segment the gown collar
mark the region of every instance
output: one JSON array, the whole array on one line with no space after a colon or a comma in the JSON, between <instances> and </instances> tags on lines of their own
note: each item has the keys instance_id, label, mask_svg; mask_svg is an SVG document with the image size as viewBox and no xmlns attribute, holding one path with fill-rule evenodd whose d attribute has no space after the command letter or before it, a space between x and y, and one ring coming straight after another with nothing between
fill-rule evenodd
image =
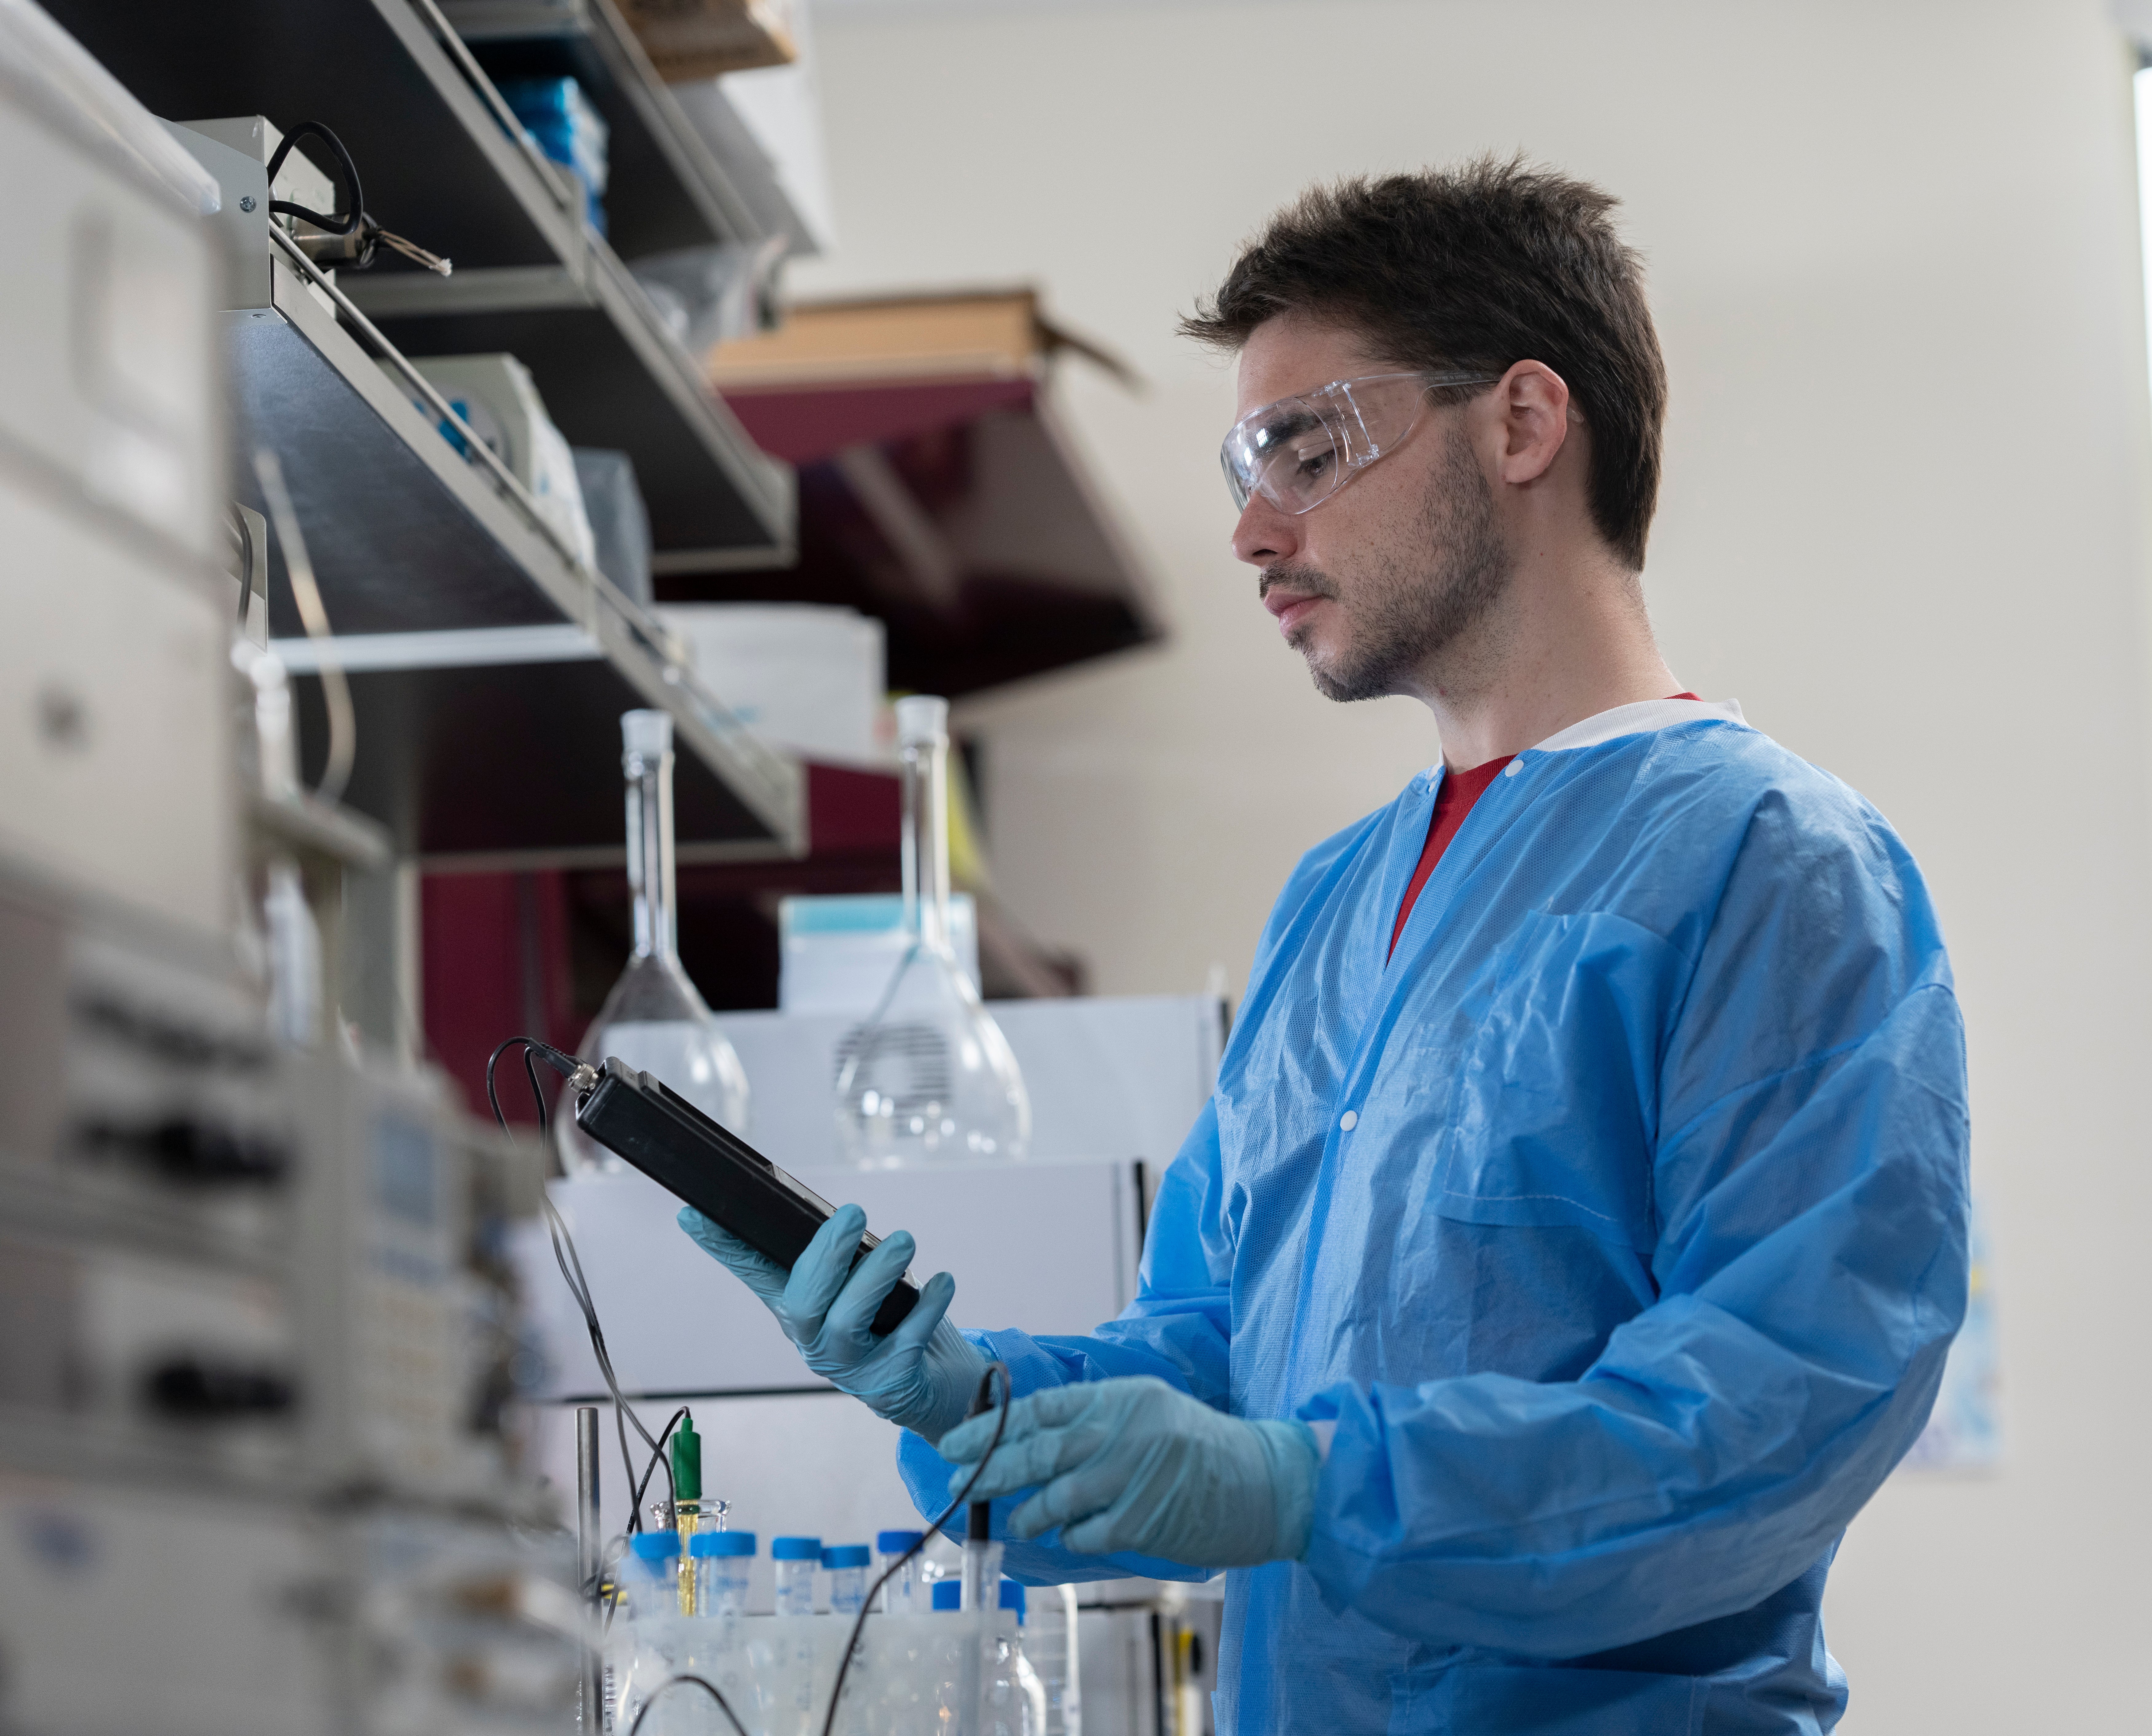
<instances>
[{"instance_id":1,"label":"gown collar","mask_svg":"<svg viewBox=\"0 0 2152 1736\"><path fill-rule=\"evenodd\" d=\"M1709 718L1747 726L1738 700L1713 701L1671 698L1634 703L1617 707L1581 720L1525 750L1530 753L1564 752L1599 745L1629 735L1648 733ZM1444 771L1439 761L1413 785L1413 793L1432 796Z\"/></svg>"},{"instance_id":2,"label":"gown collar","mask_svg":"<svg viewBox=\"0 0 2152 1736\"><path fill-rule=\"evenodd\" d=\"M1738 700L1711 701L1671 698L1638 702L1617 707L1579 721L1539 743L1528 752L1559 752L1591 747L1626 736L1652 732L1711 718L1746 725Z\"/></svg>"}]
</instances>

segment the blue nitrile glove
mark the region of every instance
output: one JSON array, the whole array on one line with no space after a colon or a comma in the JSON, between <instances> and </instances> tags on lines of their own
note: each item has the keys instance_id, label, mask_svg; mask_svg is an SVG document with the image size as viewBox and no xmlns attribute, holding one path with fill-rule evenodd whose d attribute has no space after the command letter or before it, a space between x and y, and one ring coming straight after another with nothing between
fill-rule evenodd
<instances>
[{"instance_id":1,"label":"blue nitrile glove","mask_svg":"<svg viewBox=\"0 0 2152 1736\"><path fill-rule=\"evenodd\" d=\"M1014 1402L1003 1438L971 1497L981 1500L1043 1484L1008 1519L1008 1536L1024 1541L1062 1525L1061 1546L1079 1553L1135 1552L1194 1566L1226 1567L1298 1557L1309 1542L1321 1455L1312 1431L1299 1421L1247 1421L1219 1412L1154 1377L1121 1378L1047 1388ZM950 1485L954 1497L992 1439L996 1416L991 1410L950 1429L936 1449L958 1467Z\"/></svg>"},{"instance_id":2,"label":"blue nitrile glove","mask_svg":"<svg viewBox=\"0 0 2152 1736\"><path fill-rule=\"evenodd\" d=\"M945 1317L956 1287L949 1273L937 1273L925 1284L912 1312L886 1337L876 1337L870 1324L886 1294L903 1276L916 1247L912 1236L900 1231L887 1236L846 1276L867 1221L862 1208L846 1204L825 1222L789 1272L692 1207L683 1208L677 1220L691 1237L743 1281L769 1307L811 1370L891 1421L915 1430L931 1444L964 1416L987 1366L986 1360Z\"/></svg>"}]
</instances>

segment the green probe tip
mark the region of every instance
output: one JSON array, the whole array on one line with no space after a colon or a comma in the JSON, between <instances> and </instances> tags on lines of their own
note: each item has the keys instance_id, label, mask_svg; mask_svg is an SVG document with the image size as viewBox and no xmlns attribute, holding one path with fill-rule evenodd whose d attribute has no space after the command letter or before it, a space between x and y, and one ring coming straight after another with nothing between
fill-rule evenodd
<instances>
[{"instance_id":1,"label":"green probe tip","mask_svg":"<svg viewBox=\"0 0 2152 1736\"><path fill-rule=\"evenodd\" d=\"M702 1443L690 1416L683 1417L669 1442L675 1497L679 1500L699 1499L702 1495Z\"/></svg>"}]
</instances>

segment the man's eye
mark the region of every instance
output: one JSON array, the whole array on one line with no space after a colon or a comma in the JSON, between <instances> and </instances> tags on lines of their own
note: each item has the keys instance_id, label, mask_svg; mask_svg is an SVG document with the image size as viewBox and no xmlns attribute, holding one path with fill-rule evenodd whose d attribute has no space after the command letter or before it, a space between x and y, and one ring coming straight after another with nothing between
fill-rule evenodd
<instances>
[{"instance_id":1,"label":"man's eye","mask_svg":"<svg viewBox=\"0 0 2152 1736\"><path fill-rule=\"evenodd\" d=\"M1295 465L1295 476L1302 480L1317 480L1328 473L1335 461L1334 448L1327 444L1320 448L1304 451L1297 455Z\"/></svg>"}]
</instances>

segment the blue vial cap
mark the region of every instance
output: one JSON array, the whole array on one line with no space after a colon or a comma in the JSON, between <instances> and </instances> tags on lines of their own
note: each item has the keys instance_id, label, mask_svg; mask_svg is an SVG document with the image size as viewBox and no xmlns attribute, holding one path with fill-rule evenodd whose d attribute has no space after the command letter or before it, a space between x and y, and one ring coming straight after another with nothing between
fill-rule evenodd
<instances>
[{"instance_id":1,"label":"blue vial cap","mask_svg":"<svg viewBox=\"0 0 2152 1736\"><path fill-rule=\"evenodd\" d=\"M1002 1577L999 1586L999 1607L1002 1610L1013 1611L1017 1614L1021 1626L1026 1612L1027 1604L1025 1586L1009 1577Z\"/></svg>"},{"instance_id":2,"label":"blue vial cap","mask_svg":"<svg viewBox=\"0 0 2152 1736\"><path fill-rule=\"evenodd\" d=\"M871 1551L865 1544L829 1546L822 1551L823 1567L832 1571L853 1568L865 1568L870 1565Z\"/></svg>"},{"instance_id":3,"label":"blue vial cap","mask_svg":"<svg viewBox=\"0 0 2152 1736\"><path fill-rule=\"evenodd\" d=\"M754 1556L757 1550L756 1534L749 1532L727 1531L696 1533L689 1540L689 1555L694 1557L743 1558Z\"/></svg>"},{"instance_id":4,"label":"blue vial cap","mask_svg":"<svg viewBox=\"0 0 2152 1736\"><path fill-rule=\"evenodd\" d=\"M680 1551L680 1542L677 1533L668 1530L637 1533L632 1540L631 1549L638 1560L648 1562L658 1562L678 1556Z\"/></svg>"},{"instance_id":5,"label":"blue vial cap","mask_svg":"<svg viewBox=\"0 0 2152 1736\"><path fill-rule=\"evenodd\" d=\"M772 1556L774 1561L804 1561L819 1562L821 1554L820 1539L810 1536L779 1536L773 1540Z\"/></svg>"},{"instance_id":6,"label":"blue vial cap","mask_svg":"<svg viewBox=\"0 0 2152 1736\"><path fill-rule=\"evenodd\" d=\"M884 1556L899 1556L922 1541L924 1534L916 1530L882 1530L877 1534L875 1546L876 1551Z\"/></svg>"},{"instance_id":7,"label":"blue vial cap","mask_svg":"<svg viewBox=\"0 0 2152 1736\"><path fill-rule=\"evenodd\" d=\"M932 1588L932 1607L936 1612L957 1612L962 1608L962 1582L955 1578L946 1578L934 1582Z\"/></svg>"}]
</instances>

